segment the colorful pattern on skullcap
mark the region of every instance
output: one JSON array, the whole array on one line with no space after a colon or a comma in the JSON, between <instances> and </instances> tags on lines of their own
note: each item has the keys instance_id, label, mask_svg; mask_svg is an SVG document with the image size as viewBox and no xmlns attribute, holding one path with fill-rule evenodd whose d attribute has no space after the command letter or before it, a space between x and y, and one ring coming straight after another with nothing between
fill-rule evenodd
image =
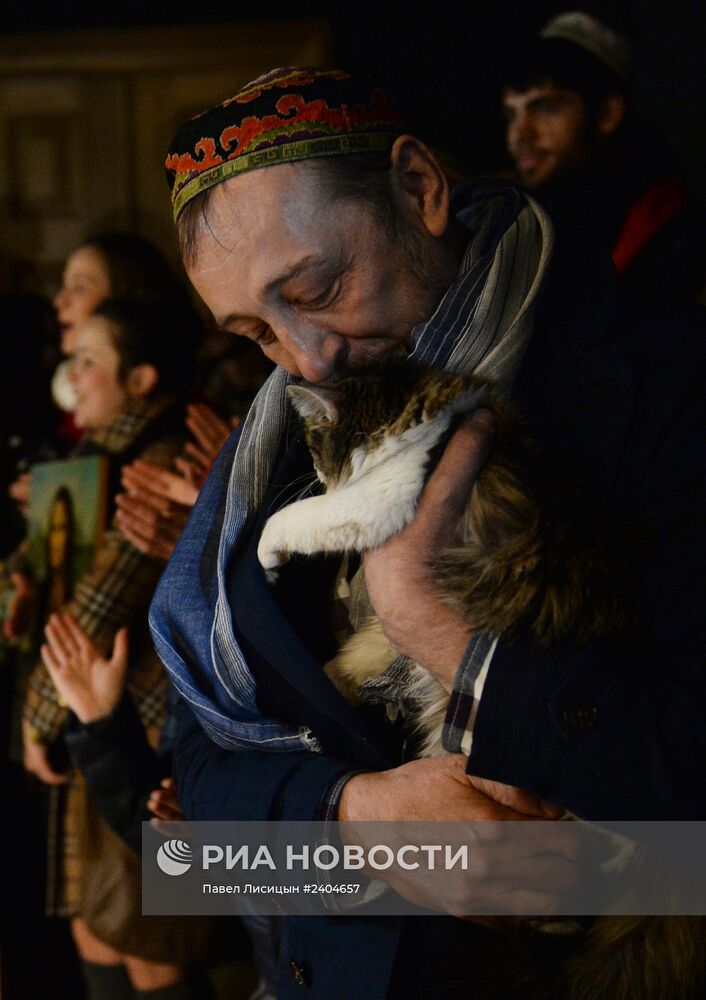
<instances>
[{"instance_id":1,"label":"colorful pattern on skullcap","mask_svg":"<svg viewBox=\"0 0 706 1000\"><path fill-rule=\"evenodd\" d=\"M389 150L395 138L404 131L403 119L390 97L381 88L362 78L355 78L343 71L292 67L273 70L245 86L222 104L206 111L185 124L176 135L165 163L175 220L189 201L203 191L229 178L253 169L316 157Z\"/></svg>"}]
</instances>

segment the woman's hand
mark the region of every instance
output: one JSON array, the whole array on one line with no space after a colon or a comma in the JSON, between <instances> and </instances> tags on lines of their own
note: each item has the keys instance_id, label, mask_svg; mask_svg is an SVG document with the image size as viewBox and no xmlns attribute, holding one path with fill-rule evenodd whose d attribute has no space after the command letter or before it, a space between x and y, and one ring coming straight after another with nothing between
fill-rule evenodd
<instances>
[{"instance_id":1,"label":"woman's hand","mask_svg":"<svg viewBox=\"0 0 706 1000\"><path fill-rule=\"evenodd\" d=\"M20 572L13 572L10 577L10 581L14 589L8 603L7 616L2 625L3 636L7 642L16 642L28 631L35 613L37 602L37 591L31 579Z\"/></svg>"},{"instance_id":2,"label":"woman's hand","mask_svg":"<svg viewBox=\"0 0 706 1000\"><path fill-rule=\"evenodd\" d=\"M191 510L198 496L198 487L190 478L138 460L123 469L122 481L127 492L116 497L117 509L117 523L122 534L140 551L153 557L165 560L169 559L185 525Z\"/></svg>"},{"instance_id":3,"label":"woman's hand","mask_svg":"<svg viewBox=\"0 0 706 1000\"><path fill-rule=\"evenodd\" d=\"M55 772L49 761L49 747L44 743L38 740L34 728L27 720L23 720L22 728L23 742L23 761L25 769L46 784L51 785L65 784L68 780L68 774Z\"/></svg>"},{"instance_id":4,"label":"woman's hand","mask_svg":"<svg viewBox=\"0 0 706 1000\"><path fill-rule=\"evenodd\" d=\"M211 464L239 421L229 424L224 421L206 404L200 403L188 406L186 424L187 428L194 437L196 445L187 446L188 453L201 464L205 466L205 472Z\"/></svg>"},{"instance_id":5,"label":"woman's hand","mask_svg":"<svg viewBox=\"0 0 706 1000\"><path fill-rule=\"evenodd\" d=\"M147 803L147 808L160 820L171 822L182 821L186 818L179 802L173 777L168 777L161 780L160 787L151 793Z\"/></svg>"},{"instance_id":6,"label":"woman's hand","mask_svg":"<svg viewBox=\"0 0 706 1000\"><path fill-rule=\"evenodd\" d=\"M12 482L8 488L8 492L10 496L18 505L23 514L27 513L29 506L31 483L31 472L27 471L19 475L17 479Z\"/></svg>"},{"instance_id":7,"label":"woman's hand","mask_svg":"<svg viewBox=\"0 0 706 1000\"><path fill-rule=\"evenodd\" d=\"M198 496L198 488L184 476L140 460L124 467L122 471L122 483L129 494L139 496L152 495L188 508L193 507Z\"/></svg>"},{"instance_id":8,"label":"woman's hand","mask_svg":"<svg viewBox=\"0 0 706 1000\"><path fill-rule=\"evenodd\" d=\"M65 614L52 614L45 629L47 643L41 647L41 655L59 694L83 724L87 724L109 715L117 705L124 689L128 663L128 641L126 628L119 630L115 637L111 659L107 660L100 655L89 637L72 616Z\"/></svg>"}]
</instances>

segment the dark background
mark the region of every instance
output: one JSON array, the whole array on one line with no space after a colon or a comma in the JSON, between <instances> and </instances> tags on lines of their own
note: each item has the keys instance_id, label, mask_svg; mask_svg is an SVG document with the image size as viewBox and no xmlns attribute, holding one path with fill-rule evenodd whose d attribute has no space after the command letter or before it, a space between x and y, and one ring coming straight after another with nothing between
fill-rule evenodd
<instances>
[{"instance_id":1,"label":"dark background","mask_svg":"<svg viewBox=\"0 0 706 1000\"><path fill-rule=\"evenodd\" d=\"M692 0L623 0L619 2L526 2L502 0L487 3L426 0L423 11L412 10L411 5L368 1L347 3L306 0L294 4L276 0L247 3L242 0L215 0L199 5L183 0L158 3L153 0L38 0L4 0L1 33L87 28L133 27L143 25L267 21L275 33L280 19L320 18L333 23L337 65L390 77L413 112L416 130L434 144L463 158L473 171L493 170L502 164L501 130L496 109L503 67L513 46L527 33L535 31L555 12L576 7L594 14L631 38L634 53L633 86L634 106L651 121L673 149L695 194L706 204L706 182L702 175L703 151L706 146L706 81L704 71L706 4ZM208 52L194 52L195 64L208 63Z\"/></svg>"}]
</instances>

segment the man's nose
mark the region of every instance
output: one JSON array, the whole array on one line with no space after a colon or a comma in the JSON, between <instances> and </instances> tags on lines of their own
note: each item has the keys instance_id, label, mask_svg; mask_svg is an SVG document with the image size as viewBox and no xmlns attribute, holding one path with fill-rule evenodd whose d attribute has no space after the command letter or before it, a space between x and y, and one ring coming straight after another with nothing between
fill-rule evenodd
<instances>
[{"instance_id":1,"label":"man's nose","mask_svg":"<svg viewBox=\"0 0 706 1000\"><path fill-rule=\"evenodd\" d=\"M534 129L532 120L530 116L525 114L519 113L513 118L508 127L508 144L511 149L517 148L517 146L530 141L534 138Z\"/></svg>"},{"instance_id":2,"label":"man's nose","mask_svg":"<svg viewBox=\"0 0 706 1000\"><path fill-rule=\"evenodd\" d=\"M324 382L341 373L347 354L345 338L339 334L302 324L289 327L278 336L303 378L307 381L315 384Z\"/></svg>"}]
</instances>

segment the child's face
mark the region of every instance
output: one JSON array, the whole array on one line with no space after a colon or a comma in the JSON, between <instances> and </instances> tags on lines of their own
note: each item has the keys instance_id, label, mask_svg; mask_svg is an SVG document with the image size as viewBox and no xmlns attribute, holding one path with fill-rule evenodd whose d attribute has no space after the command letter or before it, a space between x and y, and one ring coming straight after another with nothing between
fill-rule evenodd
<instances>
[{"instance_id":1,"label":"child's face","mask_svg":"<svg viewBox=\"0 0 706 1000\"><path fill-rule=\"evenodd\" d=\"M116 418L128 409L131 399L127 386L120 381L118 376L120 357L112 342L109 322L102 317L90 317L77 328L75 350L69 377L76 391L77 403L73 414L76 425L83 429L92 430L106 427Z\"/></svg>"}]
</instances>

